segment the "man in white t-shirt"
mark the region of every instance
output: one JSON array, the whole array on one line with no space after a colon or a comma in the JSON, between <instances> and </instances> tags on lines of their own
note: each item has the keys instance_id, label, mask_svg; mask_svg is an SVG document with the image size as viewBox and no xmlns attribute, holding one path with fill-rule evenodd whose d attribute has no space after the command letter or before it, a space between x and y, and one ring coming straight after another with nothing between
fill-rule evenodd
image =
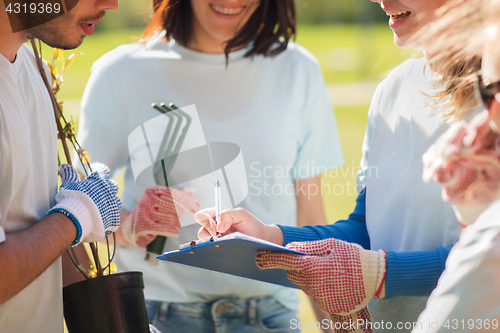
<instances>
[{"instance_id":1,"label":"man in white t-shirt","mask_svg":"<svg viewBox=\"0 0 500 333\"><path fill-rule=\"evenodd\" d=\"M0 234L0 304L0 329L3 333L20 332L38 332L63 333L61 255L65 249L82 241L96 241L104 238L104 233L116 230L119 220L120 201L116 196L117 185L108 179L106 167L98 166L99 170L80 182L76 172L69 164L62 165L60 171L63 183L57 194L57 134L51 102L32 50L24 43L32 38L38 38L52 46L60 48L76 48L82 41L84 36L92 34L95 24L101 20L106 10L117 8L117 0L81 0L77 3L66 3L65 10L71 9L67 14L48 17L38 13L22 13L24 7L20 4L3 2L0 6ZM40 3L45 6L61 4Z\"/></svg>"}]
</instances>

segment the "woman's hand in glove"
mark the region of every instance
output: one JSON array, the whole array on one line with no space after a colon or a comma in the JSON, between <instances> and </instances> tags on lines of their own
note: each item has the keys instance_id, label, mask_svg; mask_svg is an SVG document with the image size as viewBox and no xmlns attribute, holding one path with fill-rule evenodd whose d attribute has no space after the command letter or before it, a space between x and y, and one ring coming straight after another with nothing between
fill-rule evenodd
<instances>
[{"instance_id":1,"label":"woman's hand in glove","mask_svg":"<svg viewBox=\"0 0 500 333\"><path fill-rule=\"evenodd\" d=\"M193 214L200 209L199 203L192 198L195 191L191 188L185 188L181 191L173 188L162 186L154 186L146 190L135 208L127 213L121 224L120 229L121 234L126 243L144 248L158 236L172 237L177 238L181 226L179 220L185 212Z\"/></svg>"},{"instance_id":2,"label":"woman's hand in glove","mask_svg":"<svg viewBox=\"0 0 500 333\"><path fill-rule=\"evenodd\" d=\"M386 255L384 250L374 251L364 250L361 246L331 238L312 242L297 242L288 244L287 248L310 255L297 255L285 253L262 252L257 255L256 262L261 269L279 268L286 269L289 280L300 286L305 293L314 299L315 304L327 313L345 316L359 311L366 307L371 298L385 298L385 289Z\"/></svg>"}]
</instances>

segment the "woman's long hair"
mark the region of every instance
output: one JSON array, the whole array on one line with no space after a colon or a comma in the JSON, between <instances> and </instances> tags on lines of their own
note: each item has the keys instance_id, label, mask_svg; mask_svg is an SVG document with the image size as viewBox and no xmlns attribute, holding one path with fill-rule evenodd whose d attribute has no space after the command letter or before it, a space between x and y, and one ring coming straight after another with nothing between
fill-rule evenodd
<instances>
[{"instance_id":1,"label":"woman's long hair","mask_svg":"<svg viewBox=\"0 0 500 333\"><path fill-rule=\"evenodd\" d=\"M430 65L442 75L440 91L432 97L444 108L444 117L452 119L461 117L478 106L474 93L474 85L477 78L476 73L481 67L481 63L486 34L484 30L491 24L500 25L500 0L449 0L438 12L438 19L420 32L417 38L430 47L426 47L428 52Z\"/></svg>"}]
</instances>

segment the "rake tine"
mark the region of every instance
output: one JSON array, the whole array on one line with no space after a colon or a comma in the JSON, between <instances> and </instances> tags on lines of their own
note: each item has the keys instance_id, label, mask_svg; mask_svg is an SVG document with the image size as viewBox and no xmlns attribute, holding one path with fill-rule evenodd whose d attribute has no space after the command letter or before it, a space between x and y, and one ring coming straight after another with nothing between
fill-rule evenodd
<instances>
[{"instance_id":1,"label":"rake tine","mask_svg":"<svg viewBox=\"0 0 500 333\"><path fill-rule=\"evenodd\" d=\"M158 153L165 151L167 155L161 159L161 166L165 183L165 186L169 186L167 176L172 170L181 147L185 139L188 130L193 119L186 113L181 110L172 103L168 106L161 102L160 106L153 104L152 106L157 110L169 117L169 123ZM152 264L158 264L158 262L154 260L154 254L161 254L166 238L162 236L158 236L155 240L148 245L145 260ZM155 166L153 170L156 183L159 184L160 182L157 177L159 173ZM172 131L173 119L177 119L175 126ZM181 125L183 125L179 138L177 138ZM165 165L165 158L169 158L167 165Z\"/></svg>"},{"instance_id":2,"label":"rake tine","mask_svg":"<svg viewBox=\"0 0 500 333\"><path fill-rule=\"evenodd\" d=\"M182 119L186 121L182 129L182 131L175 145L174 149L172 153L173 158L169 161L169 165L167 169L170 171L172 170L178 154L184 141L186 136L192 120L190 116L186 113L179 109L174 109L173 113L174 112L177 112Z\"/></svg>"}]
</instances>

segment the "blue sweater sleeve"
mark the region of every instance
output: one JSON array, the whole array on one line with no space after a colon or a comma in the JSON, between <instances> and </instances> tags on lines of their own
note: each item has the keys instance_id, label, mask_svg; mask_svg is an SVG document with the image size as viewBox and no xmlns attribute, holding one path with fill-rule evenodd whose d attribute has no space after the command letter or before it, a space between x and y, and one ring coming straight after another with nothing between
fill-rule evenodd
<instances>
[{"instance_id":1,"label":"blue sweater sleeve","mask_svg":"<svg viewBox=\"0 0 500 333\"><path fill-rule=\"evenodd\" d=\"M366 225L365 213L366 209L366 190L365 190L359 194L356 200L356 205L354 210L349 216L348 220L340 220L333 224L312 226L294 227L279 225L284 235L285 245L291 242L297 242L312 241L330 238L335 238L347 242L360 244L364 249L370 249L370 241Z\"/></svg>"},{"instance_id":2,"label":"blue sweater sleeve","mask_svg":"<svg viewBox=\"0 0 500 333\"><path fill-rule=\"evenodd\" d=\"M438 246L436 250L426 251L419 251L399 252L387 251L386 291L386 300L397 296L429 296L432 291L437 285L438 280L445 268L445 262L451 249Z\"/></svg>"},{"instance_id":3,"label":"blue sweater sleeve","mask_svg":"<svg viewBox=\"0 0 500 333\"><path fill-rule=\"evenodd\" d=\"M428 296L436 286L439 278L445 267L445 262L451 249L440 246L435 250L427 251L417 251L401 252L387 251L386 295L386 299L401 296ZM296 227L292 227L279 225L284 234L285 245L291 242L297 242L312 241L330 238L335 238L343 241L360 244L365 249L370 249L370 240L366 226L366 189L357 198L355 208L347 220L342 220L330 225Z\"/></svg>"}]
</instances>

